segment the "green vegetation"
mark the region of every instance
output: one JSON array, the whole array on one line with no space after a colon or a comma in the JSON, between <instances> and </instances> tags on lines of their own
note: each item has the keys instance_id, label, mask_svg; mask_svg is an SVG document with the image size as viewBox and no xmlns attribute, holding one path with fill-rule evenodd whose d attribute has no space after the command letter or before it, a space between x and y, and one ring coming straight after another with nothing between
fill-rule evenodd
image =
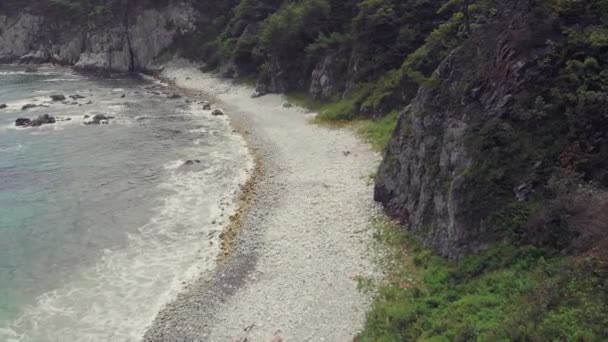
<instances>
[{"instance_id":1,"label":"green vegetation","mask_svg":"<svg viewBox=\"0 0 608 342\"><path fill-rule=\"evenodd\" d=\"M608 294L607 269L594 256L568 257L553 249L502 243L477 255L465 257L458 261L447 261L412 240L396 225L382 221L377 221L375 238L388 253L381 261L387 274L386 279L371 287L370 280L360 281L367 288L378 290L365 328L359 337L359 341L600 341L607 339L605 327L608 326Z\"/></svg>"},{"instance_id":2,"label":"green vegetation","mask_svg":"<svg viewBox=\"0 0 608 342\"><path fill-rule=\"evenodd\" d=\"M364 120L361 127L359 128L359 132L372 146L375 150L382 151L386 147L395 128L399 114L397 111L393 111L383 118L376 120Z\"/></svg>"}]
</instances>

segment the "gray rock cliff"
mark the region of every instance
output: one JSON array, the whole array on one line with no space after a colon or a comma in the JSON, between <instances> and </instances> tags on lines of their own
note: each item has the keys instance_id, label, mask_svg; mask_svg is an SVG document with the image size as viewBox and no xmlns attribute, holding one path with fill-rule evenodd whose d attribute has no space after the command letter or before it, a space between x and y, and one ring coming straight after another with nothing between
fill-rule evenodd
<instances>
[{"instance_id":1,"label":"gray rock cliff","mask_svg":"<svg viewBox=\"0 0 608 342\"><path fill-rule=\"evenodd\" d=\"M170 46L178 35L194 29L195 13L189 2L172 2L166 6L145 8L136 4L126 8L123 16L116 16L73 23L56 17L28 11L27 8L17 14L10 15L0 14L0 61L9 62L48 62L71 65L79 69L101 71L142 71L155 69L155 60L164 50Z\"/></svg>"}]
</instances>

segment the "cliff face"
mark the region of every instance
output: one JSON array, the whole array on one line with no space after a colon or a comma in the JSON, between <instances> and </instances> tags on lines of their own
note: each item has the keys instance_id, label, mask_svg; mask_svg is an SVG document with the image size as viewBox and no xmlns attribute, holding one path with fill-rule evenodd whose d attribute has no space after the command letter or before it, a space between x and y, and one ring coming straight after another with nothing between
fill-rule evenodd
<instances>
[{"instance_id":1,"label":"cliff face","mask_svg":"<svg viewBox=\"0 0 608 342\"><path fill-rule=\"evenodd\" d=\"M375 198L384 204L389 214L399 218L427 245L450 257L456 257L465 253L476 251L506 234L499 230L496 218L512 215L510 209L523 207L534 191L548 177L544 170L545 163L553 163L552 155L541 153L533 155L534 143L517 150L517 144L531 139L543 140L548 136L539 130L530 129L509 141L500 135L517 134L519 127L528 127L529 123L519 117L534 98L537 81L547 72L542 63L550 59L562 37L556 22L556 16L541 7L520 4L505 13L497 22L487 26L457 49L440 66L434 76L439 82L438 86L422 88L413 102L401 115L376 179Z\"/></svg>"},{"instance_id":2,"label":"cliff face","mask_svg":"<svg viewBox=\"0 0 608 342\"><path fill-rule=\"evenodd\" d=\"M27 8L12 15L0 14L0 61L9 62L51 62L72 65L79 69L124 72L150 70L155 69L154 60L168 47L172 44L176 36L194 29L194 11L188 2L179 2L160 7L149 8L137 4L125 5L118 11L92 20L80 21L71 21L69 15L48 15L31 11Z\"/></svg>"}]
</instances>

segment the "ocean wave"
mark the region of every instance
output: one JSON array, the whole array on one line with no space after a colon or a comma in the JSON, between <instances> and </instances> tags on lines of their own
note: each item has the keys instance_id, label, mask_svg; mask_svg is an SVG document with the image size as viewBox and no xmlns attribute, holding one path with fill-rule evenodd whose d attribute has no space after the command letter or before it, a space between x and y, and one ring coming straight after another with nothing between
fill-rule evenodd
<instances>
[{"instance_id":1,"label":"ocean wave","mask_svg":"<svg viewBox=\"0 0 608 342\"><path fill-rule=\"evenodd\" d=\"M76 82L81 81L81 79L69 78L53 78L55 79L51 79L43 80L43 82Z\"/></svg>"},{"instance_id":2,"label":"ocean wave","mask_svg":"<svg viewBox=\"0 0 608 342\"><path fill-rule=\"evenodd\" d=\"M232 198L238 187L246 178L246 172L235 172L232 177L226 178L226 158L243 158L237 154L207 161L208 167L199 172L180 173L172 167L183 161L177 160L167 165L167 180L158 187L172 194L164 198L147 224L140 227L136 233L128 235L128 247L116 250L106 250L95 266L85 270L71 282L38 298L35 305L29 307L9 326L0 331L0 339L24 342L46 340L91 342L96 341L139 341L149 325L163 306L172 300L202 273L211 271L215 266L215 259L219 249L219 236L222 229L221 225L210 223L225 221L235 210Z\"/></svg>"},{"instance_id":3,"label":"ocean wave","mask_svg":"<svg viewBox=\"0 0 608 342\"><path fill-rule=\"evenodd\" d=\"M19 143L17 143L15 144L10 146L0 145L0 152L4 152L5 153L19 151L22 149L23 149L23 145Z\"/></svg>"}]
</instances>

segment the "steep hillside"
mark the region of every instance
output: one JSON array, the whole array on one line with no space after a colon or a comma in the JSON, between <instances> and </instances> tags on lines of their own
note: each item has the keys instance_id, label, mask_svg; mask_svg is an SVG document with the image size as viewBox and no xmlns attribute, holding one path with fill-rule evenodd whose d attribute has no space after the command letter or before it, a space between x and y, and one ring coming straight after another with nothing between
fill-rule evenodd
<instances>
[{"instance_id":1,"label":"steep hillside","mask_svg":"<svg viewBox=\"0 0 608 342\"><path fill-rule=\"evenodd\" d=\"M557 200L574 202L574 197L581 197L578 187L591 183L600 188L608 184L606 170L608 118L605 107L607 85L604 80L605 44L599 37L604 34L601 3L583 5L574 2L556 7L521 0L512 8L507 7L499 19L473 35L443 61L433 76L437 84L420 90L417 97L401 116L377 178L376 198L385 204L390 213L402 219L425 242L447 256L456 256L484 248L491 242L507 237L541 242L563 248L574 240L596 234L552 221L535 228L529 220L547 210ZM548 216L545 220L559 219Z\"/></svg>"}]
</instances>

